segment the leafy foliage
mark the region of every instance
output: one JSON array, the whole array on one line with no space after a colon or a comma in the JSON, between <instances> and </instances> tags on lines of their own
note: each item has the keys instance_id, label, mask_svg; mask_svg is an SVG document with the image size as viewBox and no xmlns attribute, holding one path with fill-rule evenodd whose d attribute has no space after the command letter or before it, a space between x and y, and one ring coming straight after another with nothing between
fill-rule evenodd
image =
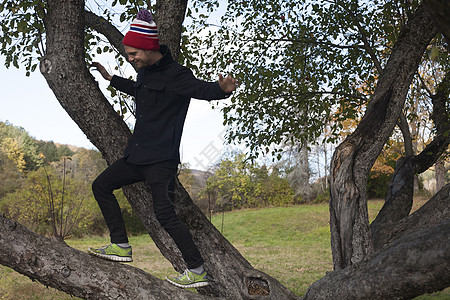
<instances>
[{"instance_id":1,"label":"leafy foliage","mask_svg":"<svg viewBox=\"0 0 450 300\"><path fill-rule=\"evenodd\" d=\"M240 153L229 159L222 160L213 171L213 175L207 179L206 186L203 192L204 197L214 194L215 204L223 209L232 209L273 206L281 206L293 204L295 200L293 191L290 186L286 178L281 177L277 169L270 170L265 166L259 166L251 164L245 160L244 154Z\"/></svg>"},{"instance_id":2,"label":"leafy foliage","mask_svg":"<svg viewBox=\"0 0 450 300\"><path fill-rule=\"evenodd\" d=\"M53 141L36 141L37 147L37 151L42 154L47 162L52 162L59 161L63 156L69 157L73 155L75 153L66 145L61 145L57 146Z\"/></svg>"},{"instance_id":3,"label":"leafy foliage","mask_svg":"<svg viewBox=\"0 0 450 300\"><path fill-rule=\"evenodd\" d=\"M247 145L253 157L264 152L274 155L282 151L281 147L270 147L276 145L317 142L319 137L325 142L333 142L340 138L340 133L346 122L360 118L374 89L381 70L386 62L402 27L418 5L419 1L398 2L394 1L374 0L363 2L354 0L312 1L299 0L291 1L230 1L219 23L214 24L204 15L194 20L190 30L196 30L196 36L190 38L189 48L198 60L199 70L206 78L210 74L226 71L236 75L242 84L239 90L231 100L231 104L222 108L229 131L228 140ZM194 1L194 7L210 12L209 8L219 1ZM443 68L448 58L436 47L440 62L437 68ZM326 135L322 135L328 125L330 130Z\"/></svg>"},{"instance_id":4,"label":"leafy foliage","mask_svg":"<svg viewBox=\"0 0 450 300\"><path fill-rule=\"evenodd\" d=\"M55 230L62 234L67 235L71 233L80 233L91 225L93 219L87 217L95 207L85 204L81 205L81 200L87 197L86 192L79 181L72 180L64 182L55 169L47 167L48 168L41 168L28 174L21 189L13 193L8 194L1 200L1 210L11 217L39 233L47 235L55 235ZM92 203L95 201L88 201Z\"/></svg>"},{"instance_id":5,"label":"leafy foliage","mask_svg":"<svg viewBox=\"0 0 450 300\"><path fill-rule=\"evenodd\" d=\"M0 143L2 151L8 155L18 166L19 170L23 171L36 170L43 162L43 158L39 154L37 145L35 141L23 128L14 126L8 123L0 122Z\"/></svg>"},{"instance_id":6,"label":"leafy foliage","mask_svg":"<svg viewBox=\"0 0 450 300\"><path fill-rule=\"evenodd\" d=\"M11 64L18 69L20 64L25 65L27 77L36 69L38 62L37 57L42 57L45 53L45 46L44 48L45 35L43 19L46 9L46 2L41 0L24 0L18 1L4 0L0 2L0 34L3 37L0 42L0 54L5 55L5 64L8 69Z\"/></svg>"},{"instance_id":7,"label":"leafy foliage","mask_svg":"<svg viewBox=\"0 0 450 300\"><path fill-rule=\"evenodd\" d=\"M0 199L8 193L13 192L21 186L21 182L23 178L23 174L18 168L16 163L9 158L4 152L0 151Z\"/></svg>"}]
</instances>

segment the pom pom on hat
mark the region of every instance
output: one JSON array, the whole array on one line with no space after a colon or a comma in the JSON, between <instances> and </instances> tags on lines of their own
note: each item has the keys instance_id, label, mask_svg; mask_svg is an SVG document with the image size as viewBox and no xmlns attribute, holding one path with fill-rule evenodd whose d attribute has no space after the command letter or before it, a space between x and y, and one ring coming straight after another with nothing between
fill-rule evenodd
<instances>
[{"instance_id":1,"label":"pom pom on hat","mask_svg":"<svg viewBox=\"0 0 450 300\"><path fill-rule=\"evenodd\" d=\"M150 23L154 22L153 21L152 14L146 9L141 9L137 14L137 15L136 19Z\"/></svg>"},{"instance_id":2,"label":"pom pom on hat","mask_svg":"<svg viewBox=\"0 0 450 300\"><path fill-rule=\"evenodd\" d=\"M126 34L123 40L123 44L129 46L140 49L149 50L159 50L159 40L157 27L153 19L151 13L145 9L138 12L137 17L130 25L130 30Z\"/></svg>"}]
</instances>

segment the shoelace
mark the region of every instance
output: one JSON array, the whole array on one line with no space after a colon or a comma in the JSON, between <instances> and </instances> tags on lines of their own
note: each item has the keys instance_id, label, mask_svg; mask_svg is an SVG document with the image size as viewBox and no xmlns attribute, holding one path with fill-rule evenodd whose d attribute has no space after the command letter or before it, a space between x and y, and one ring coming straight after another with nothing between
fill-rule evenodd
<instances>
[{"instance_id":1,"label":"shoelace","mask_svg":"<svg viewBox=\"0 0 450 300\"><path fill-rule=\"evenodd\" d=\"M180 275L177 279L181 280L185 275L190 283L191 282L195 279L192 276L192 279L190 275L192 275L190 271L187 269L186 269L183 274Z\"/></svg>"}]
</instances>

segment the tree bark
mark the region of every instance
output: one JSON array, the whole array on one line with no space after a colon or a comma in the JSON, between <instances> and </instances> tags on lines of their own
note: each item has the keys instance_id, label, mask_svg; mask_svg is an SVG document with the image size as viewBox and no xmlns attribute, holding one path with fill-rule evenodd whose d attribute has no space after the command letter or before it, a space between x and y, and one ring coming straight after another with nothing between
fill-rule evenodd
<instances>
[{"instance_id":1,"label":"tree bark","mask_svg":"<svg viewBox=\"0 0 450 300\"><path fill-rule=\"evenodd\" d=\"M137 268L124 264L112 262L100 259L70 247L61 241L40 236L0 214L0 263L13 269L30 278L74 296L86 299L152 299L156 300L189 299L209 299L209 297L197 294L178 288L147 273Z\"/></svg>"},{"instance_id":2,"label":"tree bark","mask_svg":"<svg viewBox=\"0 0 450 300\"><path fill-rule=\"evenodd\" d=\"M86 14L83 10L84 2L80 0L68 1L49 0L48 11L44 21L47 35L46 41L47 52L41 61L40 70L61 105L103 155L109 164L121 157L130 135L129 129L100 91L92 75L88 72L84 59L84 30ZM205 267L211 282L210 286L198 290L202 293L236 299L253 299L255 291L264 291L270 299L294 299L298 298L275 279L253 268L242 256L214 227L194 204L184 189L179 184L176 189L176 210L179 216L187 225L205 260ZM124 193L160 251L174 266L176 270L181 271L186 267L174 242L156 220L153 212L151 194L145 183L124 187ZM165 14L160 10L159 16L161 23L174 24L179 19L171 20L167 19L177 15L172 12ZM164 35L165 26L159 27L160 32L168 44L179 43L181 32L181 26L179 32L171 41L168 35ZM100 27L95 27L104 33L111 32ZM114 39L122 39L116 34Z\"/></svg>"},{"instance_id":3,"label":"tree bark","mask_svg":"<svg viewBox=\"0 0 450 300\"><path fill-rule=\"evenodd\" d=\"M182 27L187 6L187 0L157 0L156 3L155 16L155 20L158 26L158 30L159 36L160 41L168 46L171 51L176 62L180 51L180 46Z\"/></svg>"},{"instance_id":4,"label":"tree bark","mask_svg":"<svg viewBox=\"0 0 450 300\"><path fill-rule=\"evenodd\" d=\"M435 185L436 191L438 191L444 186L446 181L445 178L446 169L445 166L445 161L444 159L440 159L436 162L435 167L435 173L436 187Z\"/></svg>"},{"instance_id":5,"label":"tree bark","mask_svg":"<svg viewBox=\"0 0 450 300\"><path fill-rule=\"evenodd\" d=\"M433 108L432 118L436 129L436 136L431 143L429 143L421 153L416 156L403 157L398 160L392 180L386 196L384 205L375 219L370 226L376 250L387 242L388 228L392 228L396 222L401 220L409 215L413 201L413 187L415 174L419 174L428 169L439 160L450 144L450 121L448 117L449 112L445 105L449 102L450 86L450 72L448 72L437 88L436 94L431 96L432 100ZM443 183L437 191L445 185ZM428 218L434 218L431 214Z\"/></svg>"},{"instance_id":6,"label":"tree bark","mask_svg":"<svg viewBox=\"0 0 450 300\"><path fill-rule=\"evenodd\" d=\"M305 300L316 299L411 299L424 293L439 291L450 285L450 235L450 219L431 228L407 235L386 246L359 262L342 270L329 273L311 286L304 297Z\"/></svg>"},{"instance_id":7,"label":"tree bark","mask_svg":"<svg viewBox=\"0 0 450 300\"><path fill-rule=\"evenodd\" d=\"M373 250L367 212L367 202L366 189L368 175L372 166L390 135L400 114L404 104L411 80L418 67L423 54L431 39L436 35L437 31L431 19L422 5L421 5L402 31L393 49L389 59L378 81L376 89L372 97L365 114L354 133L349 136L337 147L333 156L331 165L330 208L330 226L334 269L339 270L360 261Z\"/></svg>"},{"instance_id":8,"label":"tree bark","mask_svg":"<svg viewBox=\"0 0 450 300\"><path fill-rule=\"evenodd\" d=\"M405 235L425 229L450 219L450 184L448 184L439 191L419 209L412 214L394 223L382 223L378 225L374 241L375 249L380 249L385 245Z\"/></svg>"}]
</instances>

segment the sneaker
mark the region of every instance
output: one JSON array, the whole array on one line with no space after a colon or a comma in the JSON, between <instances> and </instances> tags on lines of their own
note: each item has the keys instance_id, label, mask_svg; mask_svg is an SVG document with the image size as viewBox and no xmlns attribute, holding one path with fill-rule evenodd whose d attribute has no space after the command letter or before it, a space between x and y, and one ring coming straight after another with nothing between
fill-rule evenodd
<instances>
[{"instance_id":1,"label":"sneaker","mask_svg":"<svg viewBox=\"0 0 450 300\"><path fill-rule=\"evenodd\" d=\"M166 276L166 280L176 286L183 288L194 288L199 287L206 286L210 283L208 283L207 274L205 270L202 274L197 274L187 269L186 269L183 274L182 274L178 276Z\"/></svg>"},{"instance_id":2,"label":"sneaker","mask_svg":"<svg viewBox=\"0 0 450 300\"><path fill-rule=\"evenodd\" d=\"M90 248L88 249L88 253L102 258L105 259L113 261L126 262L131 262L133 261L132 256L132 250L131 246L126 248L122 248L116 244L112 243L110 244L102 247L98 249Z\"/></svg>"}]
</instances>

